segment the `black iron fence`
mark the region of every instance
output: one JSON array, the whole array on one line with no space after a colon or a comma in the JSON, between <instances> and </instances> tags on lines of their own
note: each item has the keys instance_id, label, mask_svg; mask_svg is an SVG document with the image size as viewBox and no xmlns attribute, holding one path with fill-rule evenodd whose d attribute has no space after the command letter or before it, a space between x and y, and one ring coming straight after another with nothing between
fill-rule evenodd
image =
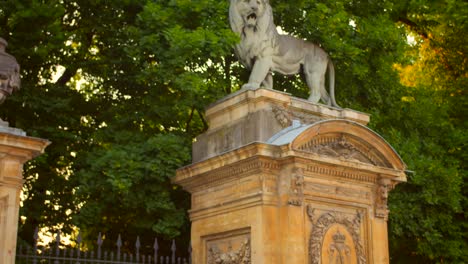
<instances>
[{"instance_id":1,"label":"black iron fence","mask_svg":"<svg viewBox=\"0 0 468 264\"><path fill-rule=\"evenodd\" d=\"M28 247L18 246L16 254L16 264L89 264L93 263L112 264L167 264L191 264L191 249L189 246L188 250L177 250L175 240L173 240L170 249L171 253L170 256L163 256L159 255L160 247L156 237L152 246L153 254L140 254L141 245L139 237L137 236L133 253L121 252L123 243L120 234L115 244L116 247L114 251L102 250L103 239L100 232L97 238L95 250L81 250L81 246L82 240L81 235L77 236L75 248L61 245L61 235L59 231L55 236L55 245L49 246L38 246L38 229L36 228L34 236L33 247Z\"/></svg>"}]
</instances>

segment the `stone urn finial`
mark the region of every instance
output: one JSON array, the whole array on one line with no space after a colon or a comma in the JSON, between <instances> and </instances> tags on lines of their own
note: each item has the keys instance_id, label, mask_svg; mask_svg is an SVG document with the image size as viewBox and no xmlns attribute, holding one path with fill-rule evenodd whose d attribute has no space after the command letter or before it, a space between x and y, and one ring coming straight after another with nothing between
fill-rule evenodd
<instances>
[{"instance_id":1,"label":"stone urn finial","mask_svg":"<svg viewBox=\"0 0 468 264\"><path fill-rule=\"evenodd\" d=\"M19 65L14 57L4 51L8 45L7 41L0 37L0 104L4 102L5 99L15 91L20 89L20 72L19 74L20 69Z\"/></svg>"}]
</instances>

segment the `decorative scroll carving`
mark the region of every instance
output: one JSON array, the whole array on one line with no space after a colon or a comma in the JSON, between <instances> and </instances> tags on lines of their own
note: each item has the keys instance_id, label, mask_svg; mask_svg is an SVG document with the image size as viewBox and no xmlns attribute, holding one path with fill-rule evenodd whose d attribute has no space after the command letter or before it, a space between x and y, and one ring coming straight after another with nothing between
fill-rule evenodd
<instances>
[{"instance_id":1,"label":"decorative scroll carving","mask_svg":"<svg viewBox=\"0 0 468 264\"><path fill-rule=\"evenodd\" d=\"M379 159L370 155L365 151L361 150L351 143L348 140L343 134L341 137L336 137L322 138L314 140L303 145L299 147L300 150L334 158L340 158L348 160L361 162L380 166L384 166L383 162L379 161Z\"/></svg>"},{"instance_id":2,"label":"decorative scroll carving","mask_svg":"<svg viewBox=\"0 0 468 264\"><path fill-rule=\"evenodd\" d=\"M360 234L360 230L362 218L362 214L358 211L353 219L349 219L345 214L338 212L326 212L319 217L314 224L314 210L311 205L308 205L307 210L309 218L312 223L312 231L310 237L309 250L310 264L320 264L321 262L322 242L327 231L333 224L338 224L346 228L347 231L351 234L351 238L355 245L355 249L357 257L357 264L366 264L367 262Z\"/></svg>"},{"instance_id":3,"label":"decorative scroll carving","mask_svg":"<svg viewBox=\"0 0 468 264\"><path fill-rule=\"evenodd\" d=\"M291 186L291 190L290 197L288 201L289 204L297 206L302 206L304 194L304 176L303 169L301 168L295 168L293 174L292 173Z\"/></svg>"},{"instance_id":4,"label":"decorative scroll carving","mask_svg":"<svg viewBox=\"0 0 468 264\"><path fill-rule=\"evenodd\" d=\"M309 124L322 120L322 119L314 115L311 115L307 113L299 112L292 111L283 107L273 106L272 109L273 112L276 120L278 121L282 128L285 128L291 126L292 122L292 120L298 120L303 124Z\"/></svg>"},{"instance_id":5,"label":"decorative scroll carving","mask_svg":"<svg viewBox=\"0 0 468 264\"><path fill-rule=\"evenodd\" d=\"M242 241L240 248L237 250L233 250L231 246L228 248L227 252L223 252L215 245L214 245L208 249L208 264L251 264L251 256L250 239L246 239L243 243Z\"/></svg>"},{"instance_id":6,"label":"decorative scroll carving","mask_svg":"<svg viewBox=\"0 0 468 264\"><path fill-rule=\"evenodd\" d=\"M388 195L389 191L391 191L393 187L390 179L381 178L379 181L376 191L375 208L375 213L376 217L379 217L387 219L389 211L387 206L388 200Z\"/></svg>"}]
</instances>

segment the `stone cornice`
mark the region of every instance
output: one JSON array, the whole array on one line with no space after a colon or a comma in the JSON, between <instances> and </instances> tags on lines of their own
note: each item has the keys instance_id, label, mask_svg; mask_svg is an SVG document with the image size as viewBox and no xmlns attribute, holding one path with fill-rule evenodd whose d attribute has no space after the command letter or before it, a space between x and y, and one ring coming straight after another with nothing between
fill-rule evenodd
<instances>
[{"instance_id":1,"label":"stone cornice","mask_svg":"<svg viewBox=\"0 0 468 264\"><path fill-rule=\"evenodd\" d=\"M296 150L291 150L286 146L273 146L268 144L256 142L226 153L182 168L177 171L173 182L182 185L186 190L191 191L202 185L220 184L235 178L239 178L262 171L278 170L281 164L292 158L297 159L298 164L302 164L307 173L323 174L355 181L364 182L375 184L378 176L398 181L404 181L406 177L403 171L390 168L381 167L356 161L343 159L338 159L304 151Z\"/></svg>"},{"instance_id":2,"label":"stone cornice","mask_svg":"<svg viewBox=\"0 0 468 264\"><path fill-rule=\"evenodd\" d=\"M0 132L0 153L6 154L17 157L21 159L25 162L39 155L44 152L45 148L50 144L50 141L44 139L24 136L16 135L8 133L4 133Z\"/></svg>"}]
</instances>

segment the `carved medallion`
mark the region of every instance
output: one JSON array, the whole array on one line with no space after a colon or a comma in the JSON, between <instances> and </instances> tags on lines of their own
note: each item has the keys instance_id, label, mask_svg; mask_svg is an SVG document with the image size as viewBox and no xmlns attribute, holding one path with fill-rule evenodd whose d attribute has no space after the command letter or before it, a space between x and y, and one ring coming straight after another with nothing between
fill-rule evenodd
<instances>
[{"instance_id":1,"label":"carved medallion","mask_svg":"<svg viewBox=\"0 0 468 264\"><path fill-rule=\"evenodd\" d=\"M319 218L315 221L315 209L308 205L307 209L307 213L312 224L312 229L309 246L309 258L311 264L337 263L346 264L366 264L366 257L362 243L360 232L362 218L362 214L358 211L352 220L346 214L334 211L321 214Z\"/></svg>"}]
</instances>

